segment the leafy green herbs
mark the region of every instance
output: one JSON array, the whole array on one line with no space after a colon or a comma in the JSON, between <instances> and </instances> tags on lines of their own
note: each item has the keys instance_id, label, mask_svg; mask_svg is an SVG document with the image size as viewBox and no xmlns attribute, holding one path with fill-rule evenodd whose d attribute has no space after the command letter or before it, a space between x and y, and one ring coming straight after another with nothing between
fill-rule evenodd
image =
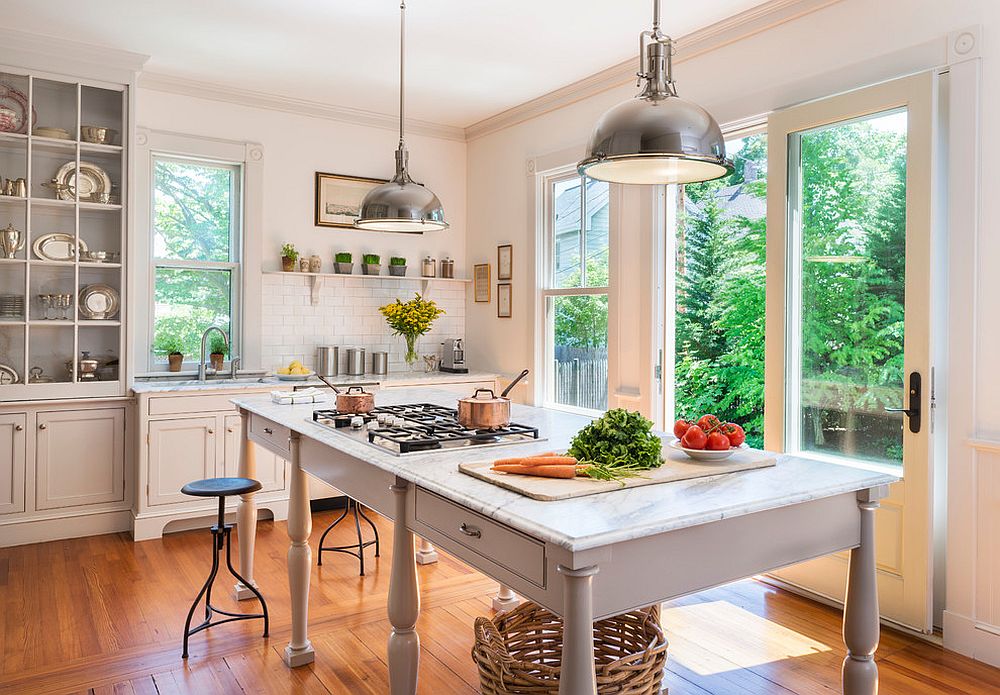
<instances>
[{"instance_id":1,"label":"leafy green herbs","mask_svg":"<svg viewBox=\"0 0 1000 695\"><path fill-rule=\"evenodd\" d=\"M585 473L590 477L607 480L638 476L640 472L658 467L662 464L661 453L661 440L652 431L652 422L638 413L614 408L578 432L572 441L567 455L577 458L578 462L590 466Z\"/></svg>"}]
</instances>

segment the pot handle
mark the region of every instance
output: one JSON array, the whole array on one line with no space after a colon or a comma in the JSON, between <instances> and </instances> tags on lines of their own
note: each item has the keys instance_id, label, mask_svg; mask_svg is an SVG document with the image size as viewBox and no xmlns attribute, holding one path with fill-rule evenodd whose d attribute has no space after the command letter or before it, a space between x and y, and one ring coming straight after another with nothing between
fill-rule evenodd
<instances>
[{"instance_id":1,"label":"pot handle","mask_svg":"<svg viewBox=\"0 0 1000 695\"><path fill-rule=\"evenodd\" d=\"M493 390L488 388L477 388L472 398L477 399L480 393L488 393L491 399L495 399L496 397Z\"/></svg>"},{"instance_id":2,"label":"pot handle","mask_svg":"<svg viewBox=\"0 0 1000 695\"><path fill-rule=\"evenodd\" d=\"M347 391L347 394L355 393L355 392L363 394L367 393L362 386L350 386Z\"/></svg>"}]
</instances>

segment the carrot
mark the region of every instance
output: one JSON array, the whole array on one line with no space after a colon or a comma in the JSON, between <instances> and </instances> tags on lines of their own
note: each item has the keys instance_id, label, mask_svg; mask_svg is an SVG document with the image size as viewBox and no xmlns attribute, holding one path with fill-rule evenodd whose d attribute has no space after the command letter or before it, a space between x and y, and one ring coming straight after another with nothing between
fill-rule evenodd
<instances>
[{"instance_id":1,"label":"carrot","mask_svg":"<svg viewBox=\"0 0 1000 695\"><path fill-rule=\"evenodd\" d=\"M500 472L541 477L562 478L568 479L576 477L576 466L572 465L552 466L534 466L510 464L495 465L491 470Z\"/></svg>"},{"instance_id":2,"label":"carrot","mask_svg":"<svg viewBox=\"0 0 1000 695\"><path fill-rule=\"evenodd\" d=\"M559 465L574 465L578 462L574 457L549 455L543 456L535 456L519 458L500 459L495 461L493 465L515 465L536 466Z\"/></svg>"}]
</instances>

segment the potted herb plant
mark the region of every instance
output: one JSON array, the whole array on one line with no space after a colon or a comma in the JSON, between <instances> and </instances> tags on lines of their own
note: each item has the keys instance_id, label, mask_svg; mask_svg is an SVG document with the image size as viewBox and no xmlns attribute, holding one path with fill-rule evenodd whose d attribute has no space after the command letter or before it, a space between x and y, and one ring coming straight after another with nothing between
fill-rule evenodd
<instances>
[{"instance_id":1,"label":"potted herb plant","mask_svg":"<svg viewBox=\"0 0 1000 695\"><path fill-rule=\"evenodd\" d=\"M282 247L281 251L282 261L282 270L286 272L293 272L296 266L296 262L300 254L292 243L285 243Z\"/></svg>"},{"instance_id":2,"label":"potted herb plant","mask_svg":"<svg viewBox=\"0 0 1000 695\"><path fill-rule=\"evenodd\" d=\"M351 274L353 271L353 257L351 253L347 252L339 252L335 254L335 272L339 274Z\"/></svg>"},{"instance_id":3,"label":"potted herb plant","mask_svg":"<svg viewBox=\"0 0 1000 695\"><path fill-rule=\"evenodd\" d=\"M169 371L173 372L177 372L181 371L184 358L182 350L184 345L178 336L170 335L161 335L157 337L155 345L156 352L168 356Z\"/></svg>"},{"instance_id":4,"label":"potted herb plant","mask_svg":"<svg viewBox=\"0 0 1000 695\"><path fill-rule=\"evenodd\" d=\"M223 369L225 358L228 353L229 348L224 339L218 333L213 332L209 340L210 352L210 361L211 365L217 372Z\"/></svg>"},{"instance_id":5,"label":"potted herb plant","mask_svg":"<svg viewBox=\"0 0 1000 695\"><path fill-rule=\"evenodd\" d=\"M401 257L391 257L389 264L389 274L392 276L405 276L406 274L407 263L405 258Z\"/></svg>"},{"instance_id":6,"label":"potted herb plant","mask_svg":"<svg viewBox=\"0 0 1000 695\"><path fill-rule=\"evenodd\" d=\"M365 275L379 275L381 266L380 256L376 254L364 254L362 270Z\"/></svg>"}]
</instances>

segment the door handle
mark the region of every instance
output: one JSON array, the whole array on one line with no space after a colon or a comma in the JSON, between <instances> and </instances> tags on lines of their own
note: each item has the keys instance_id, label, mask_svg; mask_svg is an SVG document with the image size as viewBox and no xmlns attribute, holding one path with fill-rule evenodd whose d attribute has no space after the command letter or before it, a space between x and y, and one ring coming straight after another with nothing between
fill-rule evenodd
<instances>
[{"instance_id":1,"label":"door handle","mask_svg":"<svg viewBox=\"0 0 1000 695\"><path fill-rule=\"evenodd\" d=\"M47 428L47 424L43 423L39 425L39 429L42 430L46 430Z\"/></svg>"},{"instance_id":2,"label":"door handle","mask_svg":"<svg viewBox=\"0 0 1000 695\"><path fill-rule=\"evenodd\" d=\"M900 412L907 416L910 433L919 433L921 426L921 414L922 380L919 372L911 372L909 379L908 398L909 408L884 408L885 412Z\"/></svg>"},{"instance_id":3,"label":"door handle","mask_svg":"<svg viewBox=\"0 0 1000 695\"><path fill-rule=\"evenodd\" d=\"M23 429L24 429L22 425L19 424L15 426L15 431L19 431L17 432L23 431Z\"/></svg>"}]
</instances>

